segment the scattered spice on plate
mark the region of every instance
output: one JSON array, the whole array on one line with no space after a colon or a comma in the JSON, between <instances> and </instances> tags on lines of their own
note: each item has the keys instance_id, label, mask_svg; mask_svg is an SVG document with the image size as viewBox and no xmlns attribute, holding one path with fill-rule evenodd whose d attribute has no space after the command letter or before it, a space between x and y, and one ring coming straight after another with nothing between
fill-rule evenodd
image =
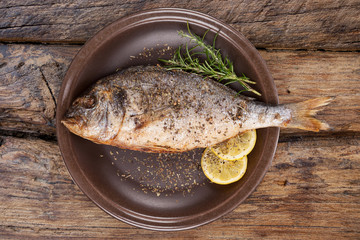
<instances>
[{"instance_id":1,"label":"scattered spice on plate","mask_svg":"<svg viewBox=\"0 0 360 240\"><path fill-rule=\"evenodd\" d=\"M174 52L172 47L171 47L167 44L157 44L155 48L148 48L144 47L142 52L138 53L138 55L134 56L135 55L131 55L129 59L131 61L138 59L138 60L145 59L151 57L157 59L166 55L169 55L169 52L172 56Z\"/></svg>"},{"instance_id":2,"label":"scattered spice on plate","mask_svg":"<svg viewBox=\"0 0 360 240\"><path fill-rule=\"evenodd\" d=\"M204 185L209 182L201 170L200 158L202 150L196 150L183 153L171 153L145 154L137 151L125 150L119 150L117 151L109 151L110 163L116 167L116 173L120 180L121 181L132 181L138 184L137 190L140 189L145 194L153 193L158 197L163 196L167 197L179 193L185 196L192 193L195 188ZM112 161L116 159L116 162Z\"/></svg>"}]
</instances>

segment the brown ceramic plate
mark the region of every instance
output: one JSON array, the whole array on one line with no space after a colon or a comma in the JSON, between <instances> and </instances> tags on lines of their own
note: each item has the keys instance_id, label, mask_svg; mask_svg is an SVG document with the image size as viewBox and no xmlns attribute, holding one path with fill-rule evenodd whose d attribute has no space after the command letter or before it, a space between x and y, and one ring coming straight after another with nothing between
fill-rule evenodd
<instances>
[{"instance_id":1,"label":"brown ceramic plate","mask_svg":"<svg viewBox=\"0 0 360 240\"><path fill-rule=\"evenodd\" d=\"M182 9L156 9L135 14L119 20L103 29L87 42L75 57L64 79L59 96L57 110L57 133L60 149L68 170L76 183L85 194L102 209L116 218L133 225L144 228L164 231L190 229L217 219L235 208L251 194L262 179L271 163L277 145L279 128L258 129L258 139L255 147L250 155L247 172L241 180L230 185L222 186L210 183L203 174L200 167L201 149L179 154L148 154L140 152L119 149L114 147L96 144L71 134L60 122L72 101L88 87L98 79L114 72L118 69L141 64L145 65L158 63L157 59L169 57L175 48L187 41L178 35L177 31L185 30L188 21L192 31L200 35L210 28L208 36L209 40L219 31L216 43L218 48L234 62L234 67L238 73L243 73L257 82L256 89L262 93L260 100L267 103L278 104L277 92L273 80L262 58L250 42L242 35L227 25L205 14Z\"/></svg>"}]
</instances>

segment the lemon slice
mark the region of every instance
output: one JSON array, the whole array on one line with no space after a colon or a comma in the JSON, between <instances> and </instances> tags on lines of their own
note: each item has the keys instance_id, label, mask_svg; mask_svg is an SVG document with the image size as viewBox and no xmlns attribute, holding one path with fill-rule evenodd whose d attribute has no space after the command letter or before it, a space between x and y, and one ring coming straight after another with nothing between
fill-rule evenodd
<instances>
[{"instance_id":1,"label":"lemon slice","mask_svg":"<svg viewBox=\"0 0 360 240\"><path fill-rule=\"evenodd\" d=\"M201 162L201 166L204 173L209 180L215 183L224 185L232 183L237 181L242 178L246 171L247 167L247 156L245 156L239 160L229 161L218 158L212 151L210 148L206 148L202 156Z\"/></svg>"},{"instance_id":2,"label":"lemon slice","mask_svg":"<svg viewBox=\"0 0 360 240\"><path fill-rule=\"evenodd\" d=\"M211 147L211 149L215 155L224 160L235 160L240 159L247 155L251 152L255 145L256 141L256 130L254 129L255 130L250 130L240 134L224 142L223 142Z\"/></svg>"}]
</instances>

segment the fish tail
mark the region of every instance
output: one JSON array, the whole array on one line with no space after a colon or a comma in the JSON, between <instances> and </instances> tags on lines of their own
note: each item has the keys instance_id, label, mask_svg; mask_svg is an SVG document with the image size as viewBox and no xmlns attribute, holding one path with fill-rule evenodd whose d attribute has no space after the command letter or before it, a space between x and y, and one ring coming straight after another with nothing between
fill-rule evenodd
<instances>
[{"instance_id":1,"label":"fish tail","mask_svg":"<svg viewBox=\"0 0 360 240\"><path fill-rule=\"evenodd\" d=\"M335 98L333 97L319 97L321 98L316 98L293 104L289 104L289 107L292 111L292 119L286 127L293 128L297 128L305 130L317 132L320 130L327 130L331 128L327 123L319 121L313 117L320 110L319 108L328 104Z\"/></svg>"}]
</instances>

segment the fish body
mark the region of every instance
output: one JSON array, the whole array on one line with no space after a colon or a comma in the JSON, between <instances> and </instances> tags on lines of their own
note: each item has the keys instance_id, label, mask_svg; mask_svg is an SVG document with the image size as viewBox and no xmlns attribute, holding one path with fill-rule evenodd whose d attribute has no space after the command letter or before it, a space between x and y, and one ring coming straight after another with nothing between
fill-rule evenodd
<instances>
[{"instance_id":1,"label":"fish body","mask_svg":"<svg viewBox=\"0 0 360 240\"><path fill-rule=\"evenodd\" d=\"M328 125L310 117L316 112L315 108L327 104L331 98L320 98L296 104L269 106L238 94L231 89L211 79L205 79L198 75L178 70L169 71L159 66L139 66L129 68L99 80L81 96L74 101L62 122L73 133L97 143L112 145L122 148L150 152L181 152L215 145L247 130L268 127L292 127L315 131L328 128Z\"/></svg>"}]
</instances>

